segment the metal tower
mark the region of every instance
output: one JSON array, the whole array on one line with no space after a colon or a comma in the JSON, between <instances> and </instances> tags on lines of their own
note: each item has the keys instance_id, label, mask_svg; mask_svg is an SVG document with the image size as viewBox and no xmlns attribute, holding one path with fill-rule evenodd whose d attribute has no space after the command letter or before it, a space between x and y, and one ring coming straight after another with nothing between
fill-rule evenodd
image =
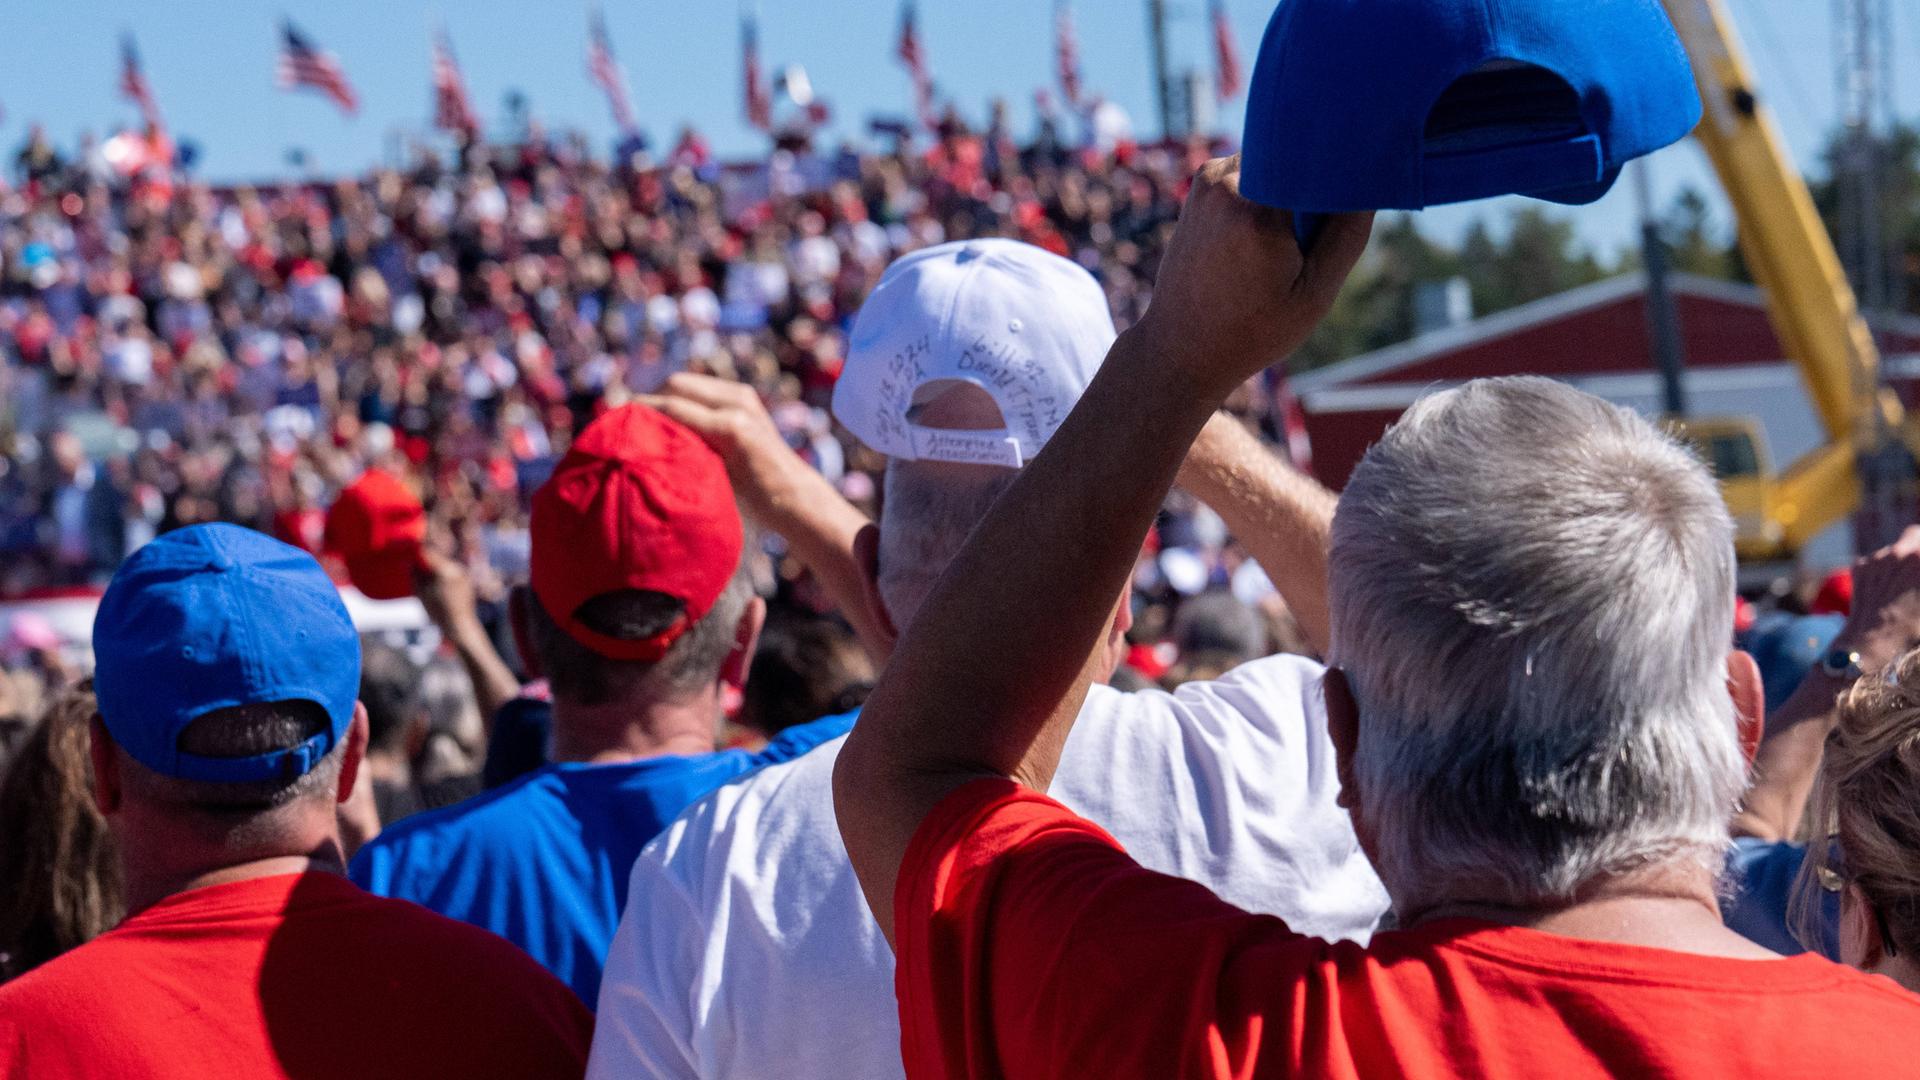
<instances>
[{"instance_id":1,"label":"metal tower","mask_svg":"<svg viewBox=\"0 0 1920 1080\"><path fill-rule=\"evenodd\" d=\"M1905 300L1895 292L1894 260L1885 236L1883 199L1884 139L1890 130L1894 109L1894 42L1891 0L1833 0L1836 56L1836 84L1844 135L1835 167L1842 258L1868 312L1882 311Z\"/></svg>"}]
</instances>

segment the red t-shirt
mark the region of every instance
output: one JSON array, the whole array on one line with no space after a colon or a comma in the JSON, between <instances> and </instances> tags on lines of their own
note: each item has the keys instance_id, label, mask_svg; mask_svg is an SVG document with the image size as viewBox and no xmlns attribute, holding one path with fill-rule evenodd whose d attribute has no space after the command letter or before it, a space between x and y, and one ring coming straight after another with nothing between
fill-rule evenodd
<instances>
[{"instance_id":1,"label":"red t-shirt","mask_svg":"<svg viewBox=\"0 0 1920 1080\"><path fill-rule=\"evenodd\" d=\"M1746 962L1591 941L1469 920L1440 922L1378 935L1369 949L1294 935L1280 920L1241 912L1194 883L1143 870L1103 831L1052 801L1004 781L982 781L955 791L921 825L904 860L896 894L897 979L907 1076L930 1077L1479 1077L1486 1078L1899 1076L1920 1069L1920 1000L1891 982L1811 957Z\"/></svg>"},{"instance_id":2,"label":"red t-shirt","mask_svg":"<svg viewBox=\"0 0 1920 1080\"><path fill-rule=\"evenodd\" d=\"M210 1078L578 1078L584 1074L592 1017L574 994L516 947L494 935L404 902L371 896L338 875L317 872L261 878L197 889L166 898L102 936L0 988L0 1077L45 1080L86 1077L119 1080L206 1080Z\"/></svg>"}]
</instances>

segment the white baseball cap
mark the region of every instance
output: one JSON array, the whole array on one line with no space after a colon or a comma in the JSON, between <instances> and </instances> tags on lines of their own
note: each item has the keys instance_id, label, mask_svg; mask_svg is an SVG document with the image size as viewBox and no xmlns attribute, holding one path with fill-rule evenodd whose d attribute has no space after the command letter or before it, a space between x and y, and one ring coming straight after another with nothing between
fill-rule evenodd
<instances>
[{"instance_id":1,"label":"white baseball cap","mask_svg":"<svg viewBox=\"0 0 1920 1080\"><path fill-rule=\"evenodd\" d=\"M1117 335L1103 290L1085 268L1037 247L1004 238L946 243L912 253L891 264L855 319L848 354L831 403L835 417L867 446L892 458L1018 467L1036 456L1087 387ZM991 430L944 430L916 425L912 412L940 388L956 383L968 383L986 392L997 405L1005 427Z\"/></svg>"}]
</instances>

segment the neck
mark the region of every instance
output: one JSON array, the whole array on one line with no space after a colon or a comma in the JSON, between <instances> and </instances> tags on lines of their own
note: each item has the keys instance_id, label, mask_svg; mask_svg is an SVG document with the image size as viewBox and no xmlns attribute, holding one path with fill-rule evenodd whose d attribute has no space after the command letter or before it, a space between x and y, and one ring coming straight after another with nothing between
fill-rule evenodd
<instances>
[{"instance_id":1,"label":"neck","mask_svg":"<svg viewBox=\"0 0 1920 1080\"><path fill-rule=\"evenodd\" d=\"M1409 927L1446 919L1463 918L1531 929L1581 939L1740 959L1767 959L1777 955L1726 929L1722 920L1712 874L1688 860L1675 860L1631 874L1605 878L1583 889L1572 901L1562 904L1523 906L1466 899L1436 899L1404 911L1401 925Z\"/></svg>"},{"instance_id":2,"label":"neck","mask_svg":"<svg viewBox=\"0 0 1920 1080\"><path fill-rule=\"evenodd\" d=\"M222 866L214 858L199 865L184 863L163 866L147 864L135 859L123 859L128 916L133 915L171 896L200 888L266 877L315 871L341 874L345 873L345 861L337 839L331 838L307 854L269 855Z\"/></svg>"},{"instance_id":3,"label":"neck","mask_svg":"<svg viewBox=\"0 0 1920 1080\"><path fill-rule=\"evenodd\" d=\"M1903 953L1890 958L1883 958L1879 963L1867 968L1870 973L1884 976L1893 980L1909 991L1920 993L1920 965Z\"/></svg>"},{"instance_id":4,"label":"neck","mask_svg":"<svg viewBox=\"0 0 1920 1080\"><path fill-rule=\"evenodd\" d=\"M610 763L673 755L693 755L710 753L717 749L720 711L717 686L683 699L642 703L620 702L590 707L554 700L551 758L557 762Z\"/></svg>"}]
</instances>

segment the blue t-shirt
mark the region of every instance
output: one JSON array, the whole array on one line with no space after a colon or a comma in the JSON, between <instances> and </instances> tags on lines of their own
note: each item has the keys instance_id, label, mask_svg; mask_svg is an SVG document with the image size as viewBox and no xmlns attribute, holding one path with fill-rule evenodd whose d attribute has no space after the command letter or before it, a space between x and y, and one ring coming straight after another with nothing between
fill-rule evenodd
<instances>
[{"instance_id":1,"label":"blue t-shirt","mask_svg":"<svg viewBox=\"0 0 1920 1080\"><path fill-rule=\"evenodd\" d=\"M690 804L724 784L760 766L794 758L849 731L857 712L789 728L758 754L733 749L701 756L660 757L606 765L563 763L547 765L507 785L453 806L407 818L361 849L348 868L351 879L374 894L414 901L436 912L492 931L520 946L574 990L591 1009L596 1004L603 963L624 906L631 868L640 850Z\"/></svg>"},{"instance_id":2,"label":"blue t-shirt","mask_svg":"<svg viewBox=\"0 0 1920 1080\"><path fill-rule=\"evenodd\" d=\"M1737 838L1728 866L1729 895L1724 898L1722 912L1725 925L1758 944L1787 956L1808 951L1795 935L1789 921L1790 900L1806 854L1804 846L1787 842L1770 842L1742 836ZM1834 895L1822 893L1822 939L1818 952L1830 959L1838 958L1838 903Z\"/></svg>"}]
</instances>

